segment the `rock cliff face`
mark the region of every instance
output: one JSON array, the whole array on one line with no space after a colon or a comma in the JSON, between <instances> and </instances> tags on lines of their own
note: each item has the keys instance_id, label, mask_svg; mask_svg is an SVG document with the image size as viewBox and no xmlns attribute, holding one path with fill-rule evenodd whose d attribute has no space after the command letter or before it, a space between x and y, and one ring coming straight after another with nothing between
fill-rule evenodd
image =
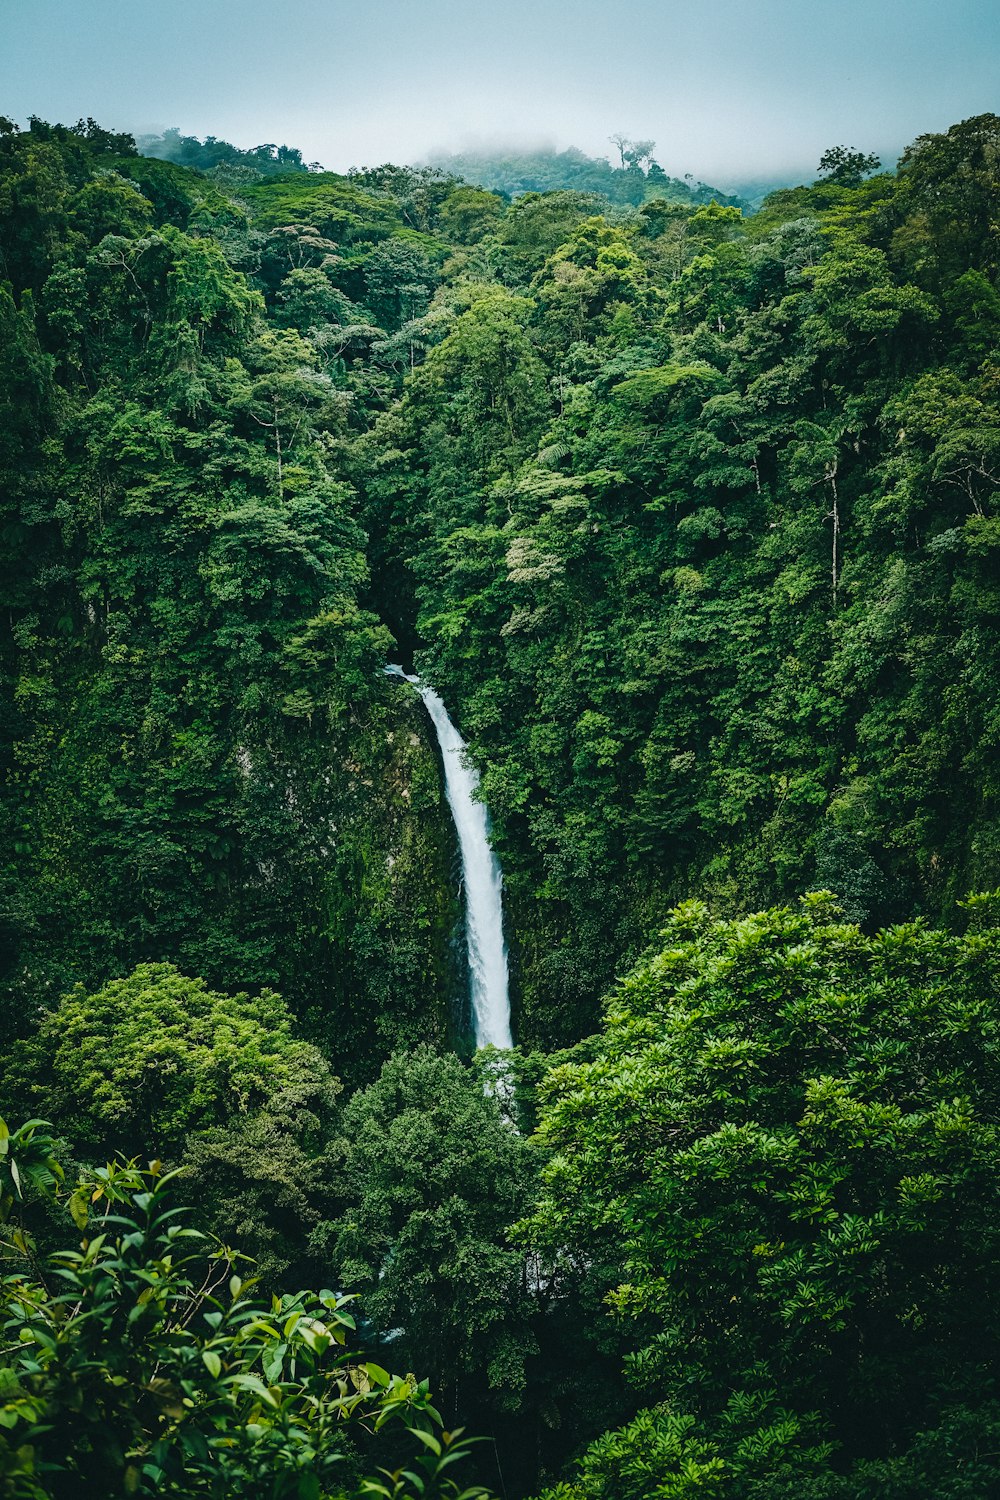
<instances>
[{"instance_id":1,"label":"rock cliff face","mask_svg":"<svg viewBox=\"0 0 1000 1500\"><path fill-rule=\"evenodd\" d=\"M370 1073L370 1057L428 1040L460 1046L466 1027L467 982L461 928L460 876L454 830L444 795L442 771L429 722L417 697L393 692L380 715L378 732L368 736L365 761L354 768L345 818L323 882L327 900L325 944L332 968L333 1004L328 1012L313 1017L345 1077L353 1074L354 1039L366 1060L362 1072Z\"/></svg>"}]
</instances>

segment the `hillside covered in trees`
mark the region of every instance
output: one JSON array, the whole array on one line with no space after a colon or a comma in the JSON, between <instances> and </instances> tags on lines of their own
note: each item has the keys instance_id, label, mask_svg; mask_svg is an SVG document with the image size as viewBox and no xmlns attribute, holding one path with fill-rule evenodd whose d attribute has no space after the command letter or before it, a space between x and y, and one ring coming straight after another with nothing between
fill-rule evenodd
<instances>
[{"instance_id":1,"label":"hillside covered in trees","mask_svg":"<svg viewBox=\"0 0 1000 1500\"><path fill-rule=\"evenodd\" d=\"M513 199L527 192L575 191L595 193L617 207L638 206L648 198L659 198L694 206L715 202L739 205L741 201L689 176L682 178L670 176L653 156L656 144L653 140L633 140L620 133L610 139L620 159L617 166L607 158L592 158L573 146L561 152L551 148L520 150L498 148L432 156L431 164L470 183L490 189Z\"/></svg>"},{"instance_id":2,"label":"hillside covered in trees","mask_svg":"<svg viewBox=\"0 0 1000 1500\"><path fill-rule=\"evenodd\" d=\"M759 211L655 177L650 151L575 187L467 181L465 166L313 171L291 147L251 151L168 132L149 154L98 124L0 123L0 1141L0 1493L15 1500L135 1494L185 1497L542 1496L549 1500L978 1500L1000 1489L998 1112L1000 535L1000 118L986 114L915 141L892 172L853 148L828 151L815 183L771 194ZM503 867L516 1048L502 1067L471 1051L458 863L436 747L418 698L382 669L392 659L434 683L469 743Z\"/></svg>"}]
</instances>

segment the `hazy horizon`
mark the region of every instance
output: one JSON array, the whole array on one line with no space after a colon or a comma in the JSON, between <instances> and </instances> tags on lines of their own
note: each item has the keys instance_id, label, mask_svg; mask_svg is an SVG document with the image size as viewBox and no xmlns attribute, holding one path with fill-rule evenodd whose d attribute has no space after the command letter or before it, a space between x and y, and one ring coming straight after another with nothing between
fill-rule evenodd
<instances>
[{"instance_id":1,"label":"hazy horizon","mask_svg":"<svg viewBox=\"0 0 1000 1500\"><path fill-rule=\"evenodd\" d=\"M552 0L510 0L502 14L447 0L426 0L420 10L402 0L376 0L362 10L337 0L288 0L280 14L258 0L176 0L170 8L140 0L38 0L0 17L0 110L23 123L29 113L68 123L89 113L111 128L151 134L176 125L187 135L215 134L246 148L266 140L293 145L334 171L393 159L402 163L498 143L539 143L604 156L613 131L657 140L656 158L671 175L689 172L724 188L754 180L796 180L813 175L822 150L838 142L878 153L889 166L914 136L999 107L1000 9L993 0L955 0L946 12L935 0L844 0L837 8L809 0L626 0L615 10L580 0L570 15Z\"/></svg>"}]
</instances>

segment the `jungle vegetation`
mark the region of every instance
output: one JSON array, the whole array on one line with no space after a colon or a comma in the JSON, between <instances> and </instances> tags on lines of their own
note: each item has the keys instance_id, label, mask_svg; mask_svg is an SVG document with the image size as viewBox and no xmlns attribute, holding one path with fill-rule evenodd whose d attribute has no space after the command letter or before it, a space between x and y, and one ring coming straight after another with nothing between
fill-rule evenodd
<instances>
[{"instance_id":1,"label":"jungle vegetation","mask_svg":"<svg viewBox=\"0 0 1000 1500\"><path fill-rule=\"evenodd\" d=\"M679 178L668 175L653 155L657 143L651 140L634 140L620 133L608 138L619 164L608 158L592 158L574 146L560 152L554 149L466 151L432 158L432 165L470 182L514 199L524 193L569 190L594 193L619 207L640 205L646 198L661 198L690 206L715 202L740 205L741 200L689 176Z\"/></svg>"},{"instance_id":2,"label":"jungle vegetation","mask_svg":"<svg viewBox=\"0 0 1000 1500\"><path fill-rule=\"evenodd\" d=\"M465 165L314 170L293 147L239 148L174 132L143 146L96 123L0 122L0 1185L0 1493L13 1500L122 1495L337 1500L495 1495L580 1500L972 1500L1000 1491L998 1114L1000 533L1000 117L983 115L914 141L893 171L851 145L830 148L813 183L772 193L759 210L658 180L649 142L622 142L620 168L483 185ZM440 689L478 764L505 875L516 1036L508 1092L469 1047L455 851L435 753L419 702L380 670L388 658L412 664Z\"/></svg>"}]
</instances>

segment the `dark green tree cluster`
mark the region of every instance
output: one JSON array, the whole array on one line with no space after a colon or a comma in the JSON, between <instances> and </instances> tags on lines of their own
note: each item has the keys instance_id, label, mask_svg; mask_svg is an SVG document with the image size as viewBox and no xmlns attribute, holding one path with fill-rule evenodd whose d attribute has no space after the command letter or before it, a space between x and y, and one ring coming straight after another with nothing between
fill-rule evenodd
<instances>
[{"instance_id":1,"label":"dark green tree cluster","mask_svg":"<svg viewBox=\"0 0 1000 1500\"><path fill-rule=\"evenodd\" d=\"M69 1174L37 1120L0 1140L4 1334L0 1340L0 1452L12 1473L38 1479L3 1492L45 1500L89 1463L111 1493L187 1494L223 1473L232 1493L319 1496L354 1496L330 1466L371 1461L364 1433L344 1451L344 1420L371 1398L419 1426L427 1385L382 1377L384 1364L430 1372L442 1421L491 1433L474 1468L497 1491L524 1495L548 1479L544 1500L897 1500L980 1500L1000 1486L998 1088L1000 945L996 894L968 901L961 937L913 921L866 936L825 894L740 919L718 920L697 900L675 909L657 947L610 995L603 1032L563 1057L511 1059L513 1094L430 1048L392 1058L376 1082L341 1104L319 1056L293 1037L280 1002L214 994L166 969L144 971L96 996L69 996L52 1021L66 1036L61 1085L49 1086L44 1045L9 1062L5 1074L48 1094L63 1132L94 1150L143 1134L164 1143L221 1244L164 1210L157 1163L148 1177L122 1165ZM71 1252L30 1200L65 1179L83 1248ZM353 1353L322 1371L297 1349L293 1329L319 1333L323 1356L330 1312ZM251 1276L225 1244L263 1245L273 1311L245 1300ZM293 1294L306 1272L314 1284L358 1288L363 1318L343 1321L340 1294ZM315 1076L306 1115L281 1107L293 1076ZM429 1458L440 1464L450 1443L425 1426ZM531 1101L538 1118L533 1139L513 1129ZM412 1464L387 1493L407 1497ZM324 1402L349 1399L331 1427ZM587 1444L563 1481L566 1454Z\"/></svg>"},{"instance_id":2,"label":"dark green tree cluster","mask_svg":"<svg viewBox=\"0 0 1000 1500\"><path fill-rule=\"evenodd\" d=\"M380 673L391 638L365 605L366 545L335 457L355 417L348 365L427 300L431 260L386 197L300 173L317 195L303 202L282 185L278 211L257 215L195 173L133 155L95 126L13 128L0 132L0 502L2 509L0 664L2 1019L8 1033L78 981L93 989L143 960L167 960L229 987L278 985L347 1072L370 1077L393 1044L447 1033L457 988L451 943L458 912L449 875L453 851L421 708L388 687Z\"/></svg>"},{"instance_id":3,"label":"dark green tree cluster","mask_svg":"<svg viewBox=\"0 0 1000 1500\"><path fill-rule=\"evenodd\" d=\"M611 1327L591 1338L568 1289L596 1300L580 1275L564 1266L550 1275L514 1231L535 1191L541 1157L515 1125L521 1109L497 1090L490 1064L473 1069L427 1045L391 1056L373 1083L345 1098L321 1051L298 1036L287 1008L278 996L217 993L166 964L147 964L90 995L80 985L44 1018L36 1034L12 1047L0 1066L0 1095L34 1126L42 1109L62 1138L54 1170L70 1179L74 1163L129 1162L142 1153L181 1173L183 1193L198 1205L199 1222L223 1242L253 1254L255 1280L275 1296L306 1283L333 1283L361 1297L360 1345L375 1359L422 1372L430 1380L446 1423L491 1433L491 1444L473 1465L487 1482L525 1494L542 1464L554 1466L575 1442L628 1408L601 1390L616 1373L619 1339ZM36 1152L21 1155L18 1179L0 1183L10 1209L29 1185ZM56 1245L57 1226L36 1211L24 1221L41 1252ZM86 1194L79 1188L68 1201L72 1213L86 1209Z\"/></svg>"},{"instance_id":4,"label":"dark green tree cluster","mask_svg":"<svg viewBox=\"0 0 1000 1500\"><path fill-rule=\"evenodd\" d=\"M539 1141L551 1153L530 1232L556 1258L572 1254L614 1276L608 1301L630 1329L629 1375L648 1403L630 1425L606 1434L582 1457L577 1476L547 1492L545 1500L647 1500L651 1495L731 1500L978 1500L1000 1487L1000 1396L995 1379L1000 1351L998 1138L1000 934L994 926L956 938L912 922L868 936L843 921L830 897L813 896L798 905L720 923L697 901L674 911L660 948L613 992L594 1061L553 1068L545 1083Z\"/></svg>"}]
</instances>

